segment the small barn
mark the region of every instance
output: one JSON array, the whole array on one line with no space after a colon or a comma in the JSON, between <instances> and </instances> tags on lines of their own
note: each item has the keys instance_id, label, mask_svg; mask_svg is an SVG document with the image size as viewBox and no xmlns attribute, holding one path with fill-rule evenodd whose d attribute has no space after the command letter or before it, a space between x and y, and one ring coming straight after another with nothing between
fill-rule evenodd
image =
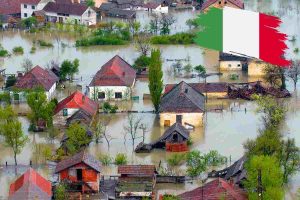
<instances>
[{"instance_id":1,"label":"small barn","mask_svg":"<svg viewBox=\"0 0 300 200\"><path fill-rule=\"evenodd\" d=\"M116 189L116 195L119 200L119 198L126 199L139 199L146 198L155 199L153 191L156 181L156 174L157 174L155 165L123 165L118 167L118 174L120 174Z\"/></svg>"},{"instance_id":2,"label":"small barn","mask_svg":"<svg viewBox=\"0 0 300 200\"><path fill-rule=\"evenodd\" d=\"M76 111L73 115L66 119L66 126L68 126L73 123L78 123L84 126L89 127L91 124L93 120L93 116L88 112L84 111L86 110L80 109L77 111Z\"/></svg>"},{"instance_id":3,"label":"small barn","mask_svg":"<svg viewBox=\"0 0 300 200\"><path fill-rule=\"evenodd\" d=\"M82 151L58 163L54 172L59 175L59 181L63 181L65 180L70 183L71 190L83 193L98 193L100 188L100 167L101 165L99 161L85 151Z\"/></svg>"},{"instance_id":4,"label":"small barn","mask_svg":"<svg viewBox=\"0 0 300 200\"><path fill-rule=\"evenodd\" d=\"M220 8L224 8L226 6L235 8L244 9L244 4L243 0L207 0L202 4L201 9L201 11L206 11L210 8L213 7Z\"/></svg>"},{"instance_id":5,"label":"small barn","mask_svg":"<svg viewBox=\"0 0 300 200\"><path fill-rule=\"evenodd\" d=\"M52 197L52 187L51 182L47 180L34 170L34 169L30 168L22 175L15 181L10 185L9 194L8 200L13 200L21 200L19 199L26 200L39 199L46 200L50 200Z\"/></svg>"},{"instance_id":6,"label":"small barn","mask_svg":"<svg viewBox=\"0 0 300 200\"><path fill-rule=\"evenodd\" d=\"M246 70L247 68L247 60L249 60L245 57L238 56L231 54L224 53L220 53L219 58L219 63L221 72L222 71L237 71Z\"/></svg>"}]
</instances>

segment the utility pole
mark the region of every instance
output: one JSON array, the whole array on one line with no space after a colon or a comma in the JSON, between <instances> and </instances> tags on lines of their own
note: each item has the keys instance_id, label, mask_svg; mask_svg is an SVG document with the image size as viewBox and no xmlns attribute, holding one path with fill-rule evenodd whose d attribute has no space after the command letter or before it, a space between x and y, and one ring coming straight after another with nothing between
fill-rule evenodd
<instances>
[{"instance_id":1,"label":"utility pole","mask_svg":"<svg viewBox=\"0 0 300 200\"><path fill-rule=\"evenodd\" d=\"M258 175L257 182L258 180L257 187L258 199L261 200L263 200L263 193L262 178L261 169L258 169Z\"/></svg>"}]
</instances>

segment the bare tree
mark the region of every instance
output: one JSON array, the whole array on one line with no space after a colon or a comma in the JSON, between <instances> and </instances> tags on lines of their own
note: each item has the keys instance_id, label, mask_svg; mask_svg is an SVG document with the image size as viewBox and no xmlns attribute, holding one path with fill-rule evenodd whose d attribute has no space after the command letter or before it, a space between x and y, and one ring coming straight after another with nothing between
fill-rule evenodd
<instances>
[{"instance_id":1,"label":"bare tree","mask_svg":"<svg viewBox=\"0 0 300 200\"><path fill-rule=\"evenodd\" d=\"M159 17L157 14L152 14L152 18L149 24L150 24L150 28L149 26L150 31L152 34L156 34L156 35L158 34L159 26L159 20L160 22Z\"/></svg>"},{"instance_id":2,"label":"bare tree","mask_svg":"<svg viewBox=\"0 0 300 200\"><path fill-rule=\"evenodd\" d=\"M294 90L296 90L297 86L297 82L300 77L300 60L296 60L292 61L290 68L287 71L287 76L292 79L292 80L294 84Z\"/></svg>"},{"instance_id":3,"label":"bare tree","mask_svg":"<svg viewBox=\"0 0 300 200\"><path fill-rule=\"evenodd\" d=\"M100 127L101 125L101 130L100 130L107 144L108 148L109 151L110 147L110 142L115 138L111 137L111 136L106 130L107 127L111 119L111 115L110 114L106 114L104 118L103 120L102 118L102 122L99 123L101 123ZM100 128L99 126L98 128Z\"/></svg>"},{"instance_id":4,"label":"bare tree","mask_svg":"<svg viewBox=\"0 0 300 200\"><path fill-rule=\"evenodd\" d=\"M147 33L143 32L138 35L137 36L135 40L135 45L137 49L142 55L147 56L148 52L151 50L151 46L149 38L149 35Z\"/></svg>"},{"instance_id":5,"label":"bare tree","mask_svg":"<svg viewBox=\"0 0 300 200\"><path fill-rule=\"evenodd\" d=\"M131 138L133 147L133 149L134 151L135 141L138 137L137 133L139 126L141 122L141 118L137 118L133 115L132 114L128 114L127 119L127 123L128 124L124 125L124 130L126 135L129 134Z\"/></svg>"},{"instance_id":6,"label":"bare tree","mask_svg":"<svg viewBox=\"0 0 300 200\"><path fill-rule=\"evenodd\" d=\"M143 144L145 140L145 135L147 131L148 133L149 129L149 128L146 124L142 123L141 123L139 127L140 130L141 128L142 132L142 138L143 142L142 140Z\"/></svg>"},{"instance_id":7,"label":"bare tree","mask_svg":"<svg viewBox=\"0 0 300 200\"><path fill-rule=\"evenodd\" d=\"M22 63L21 65L24 70L26 73L32 69L33 65L32 61L28 58L25 58Z\"/></svg>"},{"instance_id":8,"label":"bare tree","mask_svg":"<svg viewBox=\"0 0 300 200\"><path fill-rule=\"evenodd\" d=\"M165 35L170 34L170 26L175 23L176 19L175 21L175 18L171 15L162 14L161 16L160 23L160 33L161 35Z\"/></svg>"},{"instance_id":9,"label":"bare tree","mask_svg":"<svg viewBox=\"0 0 300 200\"><path fill-rule=\"evenodd\" d=\"M46 68L47 66L47 69L51 70L53 68L59 68L60 67L60 63L58 61L52 60L51 61L47 63Z\"/></svg>"}]
</instances>

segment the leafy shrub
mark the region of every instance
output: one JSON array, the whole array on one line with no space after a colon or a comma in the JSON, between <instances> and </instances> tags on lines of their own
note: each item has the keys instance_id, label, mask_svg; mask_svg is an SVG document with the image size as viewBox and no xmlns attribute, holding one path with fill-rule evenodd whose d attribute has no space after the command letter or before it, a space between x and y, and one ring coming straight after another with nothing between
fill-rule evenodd
<instances>
[{"instance_id":1,"label":"leafy shrub","mask_svg":"<svg viewBox=\"0 0 300 200\"><path fill-rule=\"evenodd\" d=\"M128 160L127 162L127 156L126 155L122 153L118 153L115 158L115 164L118 165L123 165L127 164Z\"/></svg>"},{"instance_id":2,"label":"leafy shrub","mask_svg":"<svg viewBox=\"0 0 300 200\"><path fill-rule=\"evenodd\" d=\"M13 52L16 54L23 54L24 52L24 51L23 47L19 46L13 48Z\"/></svg>"},{"instance_id":3,"label":"leafy shrub","mask_svg":"<svg viewBox=\"0 0 300 200\"><path fill-rule=\"evenodd\" d=\"M99 155L99 159L102 164L102 165L107 166L111 165L113 161L113 159L110 155L106 154L101 155L103 154Z\"/></svg>"},{"instance_id":4,"label":"leafy shrub","mask_svg":"<svg viewBox=\"0 0 300 200\"><path fill-rule=\"evenodd\" d=\"M36 47L33 46L30 51L31 55L32 54L36 52Z\"/></svg>"},{"instance_id":5,"label":"leafy shrub","mask_svg":"<svg viewBox=\"0 0 300 200\"><path fill-rule=\"evenodd\" d=\"M102 106L103 111L106 113L116 113L116 112L118 108L118 106L116 105L112 105L108 102L104 102Z\"/></svg>"},{"instance_id":6,"label":"leafy shrub","mask_svg":"<svg viewBox=\"0 0 300 200\"><path fill-rule=\"evenodd\" d=\"M239 75L237 74L230 74L229 77L230 80L238 80L239 79Z\"/></svg>"},{"instance_id":7,"label":"leafy shrub","mask_svg":"<svg viewBox=\"0 0 300 200\"><path fill-rule=\"evenodd\" d=\"M162 198L162 200L180 200L180 198L174 195L168 194L164 194Z\"/></svg>"},{"instance_id":8,"label":"leafy shrub","mask_svg":"<svg viewBox=\"0 0 300 200\"><path fill-rule=\"evenodd\" d=\"M39 45L43 47L53 47L53 44L42 40L38 40Z\"/></svg>"},{"instance_id":9,"label":"leafy shrub","mask_svg":"<svg viewBox=\"0 0 300 200\"><path fill-rule=\"evenodd\" d=\"M219 152L215 150L211 150L209 153L205 154L205 158L207 166L218 166L222 164L225 164L227 159L226 157L221 155L221 154L217 153Z\"/></svg>"},{"instance_id":10,"label":"leafy shrub","mask_svg":"<svg viewBox=\"0 0 300 200\"><path fill-rule=\"evenodd\" d=\"M8 51L3 49L0 49L0 57L4 57L8 55Z\"/></svg>"},{"instance_id":11,"label":"leafy shrub","mask_svg":"<svg viewBox=\"0 0 300 200\"><path fill-rule=\"evenodd\" d=\"M5 93L0 93L0 102L5 102L9 104L10 102L10 96L9 92L3 92Z\"/></svg>"},{"instance_id":12,"label":"leafy shrub","mask_svg":"<svg viewBox=\"0 0 300 200\"><path fill-rule=\"evenodd\" d=\"M194 43L194 39L195 35L191 33L176 33L178 34L171 35L167 35L153 36L150 41L151 41L152 44L192 44Z\"/></svg>"},{"instance_id":13,"label":"leafy shrub","mask_svg":"<svg viewBox=\"0 0 300 200\"><path fill-rule=\"evenodd\" d=\"M186 157L186 154L176 153L177 154L173 154L170 158L167 159L167 163L171 166L177 166L181 164L185 161Z\"/></svg>"},{"instance_id":14,"label":"leafy shrub","mask_svg":"<svg viewBox=\"0 0 300 200\"><path fill-rule=\"evenodd\" d=\"M8 88L14 85L16 81L16 77L12 75L11 75L7 77L5 88Z\"/></svg>"},{"instance_id":15,"label":"leafy shrub","mask_svg":"<svg viewBox=\"0 0 300 200\"><path fill-rule=\"evenodd\" d=\"M63 200L68 199L68 197L67 186L65 184L61 183L57 186L56 186L54 194L55 199L58 200Z\"/></svg>"},{"instance_id":16,"label":"leafy shrub","mask_svg":"<svg viewBox=\"0 0 300 200\"><path fill-rule=\"evenodd\" d=\"M85 46L102 45L124 45L125 43L126 42L122 39L118 37L114 36L93 36L95 37L88 38L84 38L76 41L76 47Z\"/></svg>"},{"instance_id":17,"label":"leafy shrub","mask_svg":"<svg viewBox=\"0 0 300 200\"><path fill-rule=\"evenodd\" d=\"M151 58L147 56L143 55L142 55L138 57L135 61L133 65L133 66L136 70L141 71L143 67L148 67L150 64Z\"/></svg>"}]
</instances>

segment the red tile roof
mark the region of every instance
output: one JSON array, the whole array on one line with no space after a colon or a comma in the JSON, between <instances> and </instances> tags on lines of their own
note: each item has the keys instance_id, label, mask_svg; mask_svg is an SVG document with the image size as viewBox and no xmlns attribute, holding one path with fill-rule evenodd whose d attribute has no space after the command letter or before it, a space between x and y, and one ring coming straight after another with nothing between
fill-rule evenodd
<instances>
[{"instance_id":1,"label":"red tile roof","mask_svg":"<svg viewBox=\"0 0 300 200\"><path fill-rule=\"evenodd\" d=\"M244 4L243 0L225 0L231 3L241 9L244 9ZM220 0L206 0L203 4L201 8L201 10L203 10L207 8L218 1Z\"/></svg>"},{"instance_id":2,"label":"red tile roof","mask_svg":"<svg viewBox=\"0 0 300 200\"><path fill-rule=\"evenodd\" d=\"M20 200L18 199L26 200L37 199L50 200L52 195L52 189L51 182L42 177L41 175L31 168L30 168L14 182L10 185L9 194L9 200Z\"/></svg>"},{"instance_id":3,"label":"red tile roof","mask_svg":"<svg viewBox=\"0 0 300 200\"><path fill-rule=\"evenodd\" d=\"M23 89L33 89L39 86L41 86L46 90L44 91L49 91L50 89L59 79L52 71L43 69L39 66L36 66L33 68L22 77L20 77L17 81L15 85L15 87Z\"/></svg>"},{"instance_id":4,"label":"red tile roof","mask_svg":"<svg viewBox=\"0 0 300 200\"><path fill-rule=\"evenodd\" d=\"M35 5L39 4L41 0L22 0L21 3L26 4Z\"/></svg>"},{"instance_id":5,"label":"red tile roof","mask_svg":"<svg viewBox=\"0 0 300 200\"><path fill-rule=\"evenodd\" d=\"M58 103L56 107L54 112L55 114L65 108L70 108L81 109L85 111L91 115L92 116L97 113L98 107L98 103L97 103L86 96L79 91L77 91L75 92Z\"/></svg>"},{"instance_id":6,"label":"red tile roof","mask_svg":"<svg viewBox=\"0 0 300 200\"><path fill-rule=\"evenodd\" d=\"M81 4L73 3L75 4L66 3L62 3L50 2L42 9L47 12L60 13L66 14L79 16L83 15L83 14L88 8L88 6Z\"/></svg>"},{"instance_id":7,"label":"red tile roof","mask_svg":"<svg viewBox=\"0 0 300 200\"><path fill-rule=\"evenodd\" d=\"M128 175L132 175L143 176L141 175L148 176L153 176L155 173L156 169L155 165L122 165L118 167L118 172L119 174Z\"/></svg>"},{"instance_id":8,"label":"red tile roof","mask_svg":"<svg viewBox=\"0 0 300 200\"><path fill-rule=\"evenodd\" d=\"M181 199L190 200L218 200L224 197L224 199L229 200L246 200L248 199L245 191L238 187L239 186L232 185L225 181L224 179L219 178L215 180L208 183L201 187L199 187L191 191L189 191L179 195L177 196ZM203 191L203 196L202 194Z\"/></svg>"},{"instance_id":9,"label":"red tile roof","mask_svg":"<svg viewBox=\"0 0 300 200\"><path fill-rule=\"evenodd\" d=\"M199 92L204 94L205 93L207 92L208 93L223 92L227 92L228 90L228 85L227 83L217 82L215 83L189 83L190 86ZM164 93L168 93L173 87L177 85L178 84L168 84L165 86L165 90Z\"/></svg>"},{"instance_id":10,"label":"red tile roof","mask_svg":"<svg viewBox=\"0 0 300 200\"><path fill-rule=\"evenodd\" d=\"M98 172L100 172L101 163L85 151L82 151L74 155L73 156L59 162L56 167L55 172L56 173L58 173L63 170L71 167L78 164L83 163L87 165Z\"/></svg>"},{"instance_id":11,"label":"red tile roof","mask_svg":"<svg viewBox=\"0 0 300 200\"><path fill-rule=\"evenodd\" d=\"M96 74L91 82L89 86L129 86L129 87L133 85L136 77L136 71L132 68L133 67L120 57L120 56L116 55L101 67L101 68Z\"/></svg>"},{"instance_id":12,"label":"red tile roof","mask_svg":"<svg viewBox=\"0 0 300 200\"><path fill-rule=\"evenodd\" d=\"M161 5L160 3L154 2L147 2L144 6L145 8L154 9L155 9Z\"/></svg>"},{"instance_id":13,"label":"red tile roof","mask_svg":"<svg viewBox=\"0 0 300 200\"><path fill-rule=\"evenodd\" d=\"M1 15L5 15L16 14L21 13L21 4L22 0L0 0L0 13Z\"/></svg>"}]
</instances>

